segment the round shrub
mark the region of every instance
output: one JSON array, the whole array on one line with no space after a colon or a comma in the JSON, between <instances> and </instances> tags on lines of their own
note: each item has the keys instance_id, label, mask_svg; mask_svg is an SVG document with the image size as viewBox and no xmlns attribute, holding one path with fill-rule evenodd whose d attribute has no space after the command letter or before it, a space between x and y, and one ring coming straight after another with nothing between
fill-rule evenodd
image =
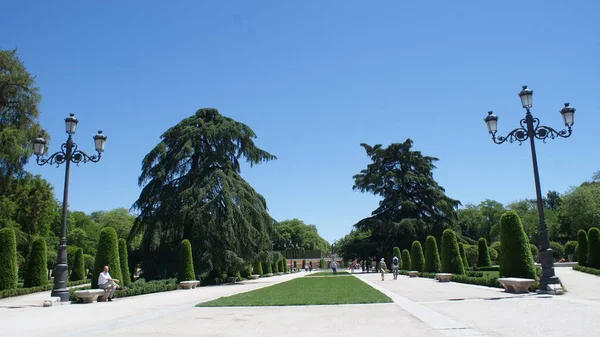
<instances>
[{"instance_id":1,"label":"round shrub","mask_svg":"<svg viewBox=\"0 0 600 337\"><path fill-rule=\"evenodd\" d=\"M253 268L253 274L262 276L263 274L263 269L262 264L259 260L255 261Z\"/></svg>"},{"instance_id":2,"label":"round shrub","mask_svg":"<svg viewBox=\"0 0 600 337\"><path fill-rule=\"evenodd\" d=\"M536 275L528 239L525 232L520 218L516 212L512 211L507 211L502 216L500 220L500 231L501 253L500 268L499 272L501 277L511 277L536 279Z\"/></svg>"},{"instance_id":3,"label":"round shrub","mask_svg":"<svg viewBox=\"0 0 600 337\"><path fill-rule=\"evenodd\" d=\"M24 287L27 288L47 285L48 279L46 249L46 240L42 237L36 237L33 241L30 253L27 260L27 267L26 276L24 280Z\"/></svg>"},{"instance_id":4,"label":"round shrub","mask_svg":"<svg viewBox=\"0 0 600 337\"><path fill-rule=\"evenodd\" d=\"M590 268L600 269L600 230L595 227L591 227L588 232L588 248L587 263Z\"/></svg>"},{"instance_id":5,"label":"round shrub","mask_svg":"<svg viewBox=\"0 0 600 337\"><path fill-rule=\"evenodd\" d=\"M131 283L131 275L129 271L128 258L128 254L127 245L125 239L120 238L118 241L120 262L122 278L121 285L124 286L129 286Z\"/></svg>"},{"instance_id":6,"label":"round shrub","mask_svg":"<svg viewBox=\"0 0 600 337\"><path fill-rule=\"evenodd\" d=\"M411 261L410 252L406 249L404 249L401 254L402 266L404 270L409 270L411 265Z\"/></svg>"},{"instance_id":7,"label":"round shrub","mask_svg":"<svg viewBox=\"0 0 600 337\"><path fill-rule=\"evenodd\" d=\"M109 266L109 273L113 279L118 279L120 282L122 278L119 255L117 234L114 228L110 227L106 227L101 230L99 237L94 267L92 271L91 286L93 289L98 287L98 276L103 270L104 266Z\"/></svg>"},{"instance_id":8,"label":"round shrub","mask_svg":"<svg viewBox=\"0 0 600 337\"><path fill-rule=\"evenodd\" d=\"M69 279L71 281L78 281L86 279L85 269L85 265L83 249L79 248L76 252L73 260L73 264L71 268L71 273Z\"/></svg>"},{"instance_id":9,"label":"round shrub","mask_svg":"<svg viewBox=\"0 0 600 337\"><path fill-rule=\"evenodd\" d=\"M477 266L480 267L485 267L490 266L492 265L491 260L488 249L487 242L485 238L480 238L478 241L478 261Z\"/></svg>"},{"instance_id":10,"label":"round shrub","mask_svg":"<svg viewBox=\"0 0 600 337\"><path fill-rule=\"evenodd\" d=\"M550 249L552 249L553 257L554 260L557 261L561 259L565 256L564 252L564 248L560 243L552 241L551 243L550 241Z\"/></svg>"},{"instance_id":11,"label":"round shrub","mask_svg":"<svg viewBox=\"0 0 600 337\"><path fill-rule=\"evenodd\" d=\"M498 255L496 259L493 259L493 261L496 261L498 265L501 258L501 245L499 241L496 241L491 244L490 248L492 248L496 250Z\"/></svg>"},{"instance_id":12,"label":"round shrub","mask_svg":"<svg viewBox=\"0 0 600 337\"><path fill-rule=\"evenodd\" d=\"M454 231L450 229L446 229L443 233L442 238L442 262L442 272L446 273L459 274L464 274L465 272L464 266L460 254L457 239Z\"/></svg>"},{"instance_id":13,"label":"round shrub","mask_svg":"<svg viewBox=\"0 0 600 337\"><path fill-rule=\"evenodd\" d=\"M426 238L425 259L424 271L429 272L436 273L441 271L441 263L439 254L436 240L434 236L429 236Z\"/></svg>"},{"instance_id":14,"label":"round shrub","mask_svg":"<svg viewBox=\"0 0 600 337\"><path fill-rule=\"evenodd\" d=\"M17 287L17 261L16 238L14 230L10 228L4 228L0 230L0 290L13 289Z\"/></svg>"},{"instance_id":15,"label":"round shrub","mask_svg":"<svg viewBox=\"0 0 600 337\"><path fill-rule=\"evenodd\" d=\"M582 229L581 228L578 232L578 247L577 260L579 265L582 266L587 266L588 244L588 236L586 231Z\"/></svg>"},{"instance_id":16,"label":"round shrub","mask_svg":"<svg viewBox=\"0 0 600 337\"><path fill-rule=\"evenodd\" d=\"M180 248L179 263L178 282L185 281L192 281L196 279L193 262L192 249L190 241L186 239L184 239L181 244Z\"/></svg>"},{"instance_id":17,"label":"round shrub","mask_svg":"<svg viewBox=\"0 0 600 337\"><path fill-rule=\"evenodd\" d=\"M493 262L497 262L498 261L498 257L499 253L498 252L495 248L489 247L488 248L488 249L492 263L493 265Z\"/></svg>"},{"instance_id":18,"label":"round shrub","mask_svg":"<svg viewBox=\"0 0 600 337\"><path fill-rule=\"evenodd\" d=\"M578 244L578 242L576 241L568 241L564 246L564 251L565 255L569 260L571 262L575 260L575 254ZM574 255L571 257L569 256Z\"/></svg>"},{"instance_id":19,"label":"round shrub","mask_svg":"<svg viewBox=\"0 0 600 337\"><path fill-rule=\"evenodd\" d=\"M393 256L396 256L398 259L398 269L403 269L402 264L402 259L401 252L399 248L400 247L393 247ZM391 261L390 262L391 264Z\"/></svg>"},{"instance_id":20,"label":"round shrub","mask_svg":"<svg viewBox=\"0 0 600 337\"><path fill-rule=\"evenodd\" d=\"M466 245L465 248L465 252L467 260L467 264L465 265L471 266L475 266L477 265L478 255L478 246L476 245Z\"/></svg>"},{"instance_id":21,"label":"round shrub","mask_svg":"<svg viewBox=\"0 0 600 337\"><path fill-rule=\"evenodd\" d=\"M463 243L461 242L462 243L458 243L459 251L461 257L463 262L463 264L465 268L469 266L469 264L466 255L466 251Z\"/></svg>"},{"instance_id":22,"label":"round shrub","mask_svg":"<svg viewBox=\"0 0 600 337\"><path fill-rule=\"evenodd\" d=\"M411 260L410 269L412 270L419 271L423 271L423 269L425 262L422 246L419 241L415 241L412 243L411 252Z\"/></svg>"}]
</instances>

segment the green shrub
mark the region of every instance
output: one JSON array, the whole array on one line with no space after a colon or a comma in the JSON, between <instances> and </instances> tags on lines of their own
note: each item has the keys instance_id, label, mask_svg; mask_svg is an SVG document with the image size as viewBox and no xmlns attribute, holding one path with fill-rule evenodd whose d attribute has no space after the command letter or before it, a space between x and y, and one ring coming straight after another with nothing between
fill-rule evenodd
<instances>
[{"instance_id":1,"label":"green shrub","mask_svg":"<svg viewBox=\"0 0 600 337\"><path fill-rule=\"evenodd\" d=\"M464 275L465 271L461 256L459 251L457 239L454 231L450 229L446 229L443 233L442 238L442 272L446 273L459 274Z\"/></svg>"},{"instance_id":2,"label":"green shrub","mask_svg":"<svg viewBox=\"0 0 600 337\"><path fill-rule=\"evenodd\" d=\"M253 266L249 265L245 268L244 267L240 273L240 276L241 278L250 279L252 274L252 267Z\"/></svg>"},{"instance_id":3,"label":"green shrub","mask_svg":"<svg viewBox=\"0 0 600 337\"><path fill-rule=\"evenodd\" d=\"M588 244L587 265L591 268L600 269L600 230L595 227L591 227L588 232Z\"/></svg>"},{"instance_id":4,"label":"green shrub","mask_svg":"<svg viewBox=\"0 0 600 337\"><path fill-rule=\"evenodd\" d=\"M261 261L262 267L263 275L266 274L271 274L273 273L271 264L269 262L263 261L262 263Z\"/></svg>"},{"instance_id":5,"label":"green shrub","mask_svg":"<svg viewBox=\"0 0 600 337\"><path fill-rule=\"evenodd\" d=\"M492 265L491 260L489 253L486 239L482 237L483 238L479 238L478 243L478 261L477 266L482 267L490 266Z\"/></svg>"},{"instance_id":6,"label":"green shrub","mask_svg":"<svg viewBox=\"0 0 600 337\"><path fill-rule=\"evenodd\" d=\"M71 268L71 273L69 279L71 281L77 281L86 279L85 269L85 265L83 249L79 248L75 254L72 267Z\"/></svg>"},{"instance_id":7,"label":"green shrub","mask_svg":"<svg viewBox=\"0 0 600 337\"><path fill-rule=\"evenodd\" d=\"M535 257L539 255L539 248L535 245L530 243L529 245L532 257L532 258L535 262Z\"/></svg>"},{"instance_id":8,"label":"green shrub","mask_svg":"<svg viewBox=\"0 0 600 337\"><path fill-rule=\"evenodd\" d=\"M4 228L0 230L0 291L4 290L17 288L17 261L16 238L14 230L10 228Z\"/></svg>"},{"instance_id":9,"label":"green shrub","mask_svg":"<svg viewBox=\"0 0 600 337\"><path fill-rule=\"evenodd\" d=\"M103 270L104 266L109 266L109 273L113 279L121 280L122 279L119 255L117 234L114 228L110 227L106 227L101 230L99 237L94 267L92 271L91 284L91 288L98 288L98 276Z\"/></svg>"},{"instance_id":10,"label":"green shrub","mask_svg":"<svg viewBox=\"0 0 600 337\"><path fill-rule=\"evenodd\" d=\"M478 257L478 246L476 245L466 245L465 248L465 253L467 260L467 265L472 267L477 265Z\"/></svg>"},{"instance_id":11,"label":"green shrub","mask_svg":"<svg viewBox=\"0 0 600 337\"><path fill-rule=\"evenodd\" d=\"M0 298L5 298L9 297L26 295L39 292L49 291L53 289L54 284L50 283L45 284L47 285L28 288L16 288L4 290L0 291ZM81 280L79 281L71 281L67 282L67 287L71 287L80 285L85 284L90 282L90 280ZM86 289L84 288L78 288L74 290Z\"/></svg>"},{"instance_id":12,"label":"green shrub","mask_svg":"<svg viewBox=\"0 0 600 337\"><path fill-rule=\"evenodd\" d=\"M131 283L131 275L129 271L128 258L128 254L127 245L125 239L120 238L118 241L120 262L122 278L121 285L124 286L129 286Z\"/></svg>"},{"instance_id":13,"label":"green shrub","mask_svg":"<svg viewBox=\"0 0 600 337\"><path fill-rule=\"evenodd\" d=\"M319 262L319 267L320 269L324 269L326 268L326 264L325 260L321 258Z\"/></svg>"},{"instance_id":14,"label":"green shrub","mask_svg":"<svg viewBox=\"0 0 600 337\"><path fill-rule=\"evenodd\" d=\"M404 249L401 254L402 266L402 267L404 270L408 270L410 268L411 264L411 259L409 251L406 249Z\"/></svg>"},{"instance_id":15,"label":"green shrub","mask_svg":"<svg viewBox=\"0 0 600 337\"><path fill-rule=\"evenodd\" d=\"M279 263L280 262L276 261L271 264L271 266L272 272L276 274L277 273L279 272Z\"/></svg>"},{"instance_id":16,"label":"green shrub","mask_svg":"<svg viewBox=\"0 0 600 337\"><path fill-rule=\"evenodd\" d=\"M569 241L564 245L565 255L570 261L571 262L576 259L575 253L578 245L578 242L576 241ZM568 257L571 255L573 255L573 257Z\"/></svg>"},{"instance_id":17,"label":"green shrub","mask_svg":"<svg viewBox=\"0 0 600 337\"><path fill-rule=\"evenodd\" d=\"M147 294L160 292L171 291L178 289L177 279L171 278L172 279L160 280L156 280L147 282L143 279L139 279L133 283L126 289L115 292L114 297L119 298L142 295ZM75 291L80 290L87 289L85 288L80 288L76 289L69 289L70 297L70 301L80 301L74 294Z\"/></svg>"},{"instance_id":18,"label":"green shrub","mask_svg":"<svg viewBox=\"0 0 600 337\"><path fill-rule=\"evenodd\" d=\"M598 276L600 276L600 269L591 268L589 267L585 267L576 265L572 267L575 270L586 273Z\"/></svg>"},{"instance_id":19,"label":"green shrub","mask_svg":"<svg viewBox=\"0 0 600 337\"><path fill-rule=\"evenodd\" d=\"M75 245L70 245L68 246L67 247L67 263L69 271L71 271L72 272L74 264L75 256L77 253L77 251L82 247L79 247Z\"/></svg>"},{"instance_id":20,"label":"green shrub","mask_svg":"<svg viewBox=\"0 0 600 337\"><path fill-rule=\"evenodd\" d=\"M458 243L459 251L460 255L462 259L464 267L467 268L469 265L466 256L466 251L463 243L461 242Z\"/></svg>"},{"instance_id":21,"label":"green shrub","mask_svg":"<svg viewBox=\"0 0 600 337\"><path fill-rule=\"evenodd\" d=\"M437 273L441 271L441 263L439 254L436 240L434 236L429 236L426 238L425 259L424 271L427 272Z\"/></svg>"},{"instance_id":22,"label":"green shrub","mask_svg":"<svg viewBox=\"0 0 600 337\"><path fill-rule=\"evenodd\" d=\"M309 265L311 269L314 268L313 265L312 261L309 261Z\"/></svg>"},{"instance_id":23,"label":"green shrub","mask_svg":"<svg viewBox=\"0 0 600 337\"><path fill-rule=\"evenodd\" d=\"M178 280L179 282L184 281L196 280L193 262L192 249L190 241L185 238L181 243L179 255L179 265Z\"/></svg>"},{"instance_id":24,"label":"green shrub","mask_svg":"<svg viewBox=\"0 0 600 337\"><path fill-rule=\"evenodd\" d=\"M500 240L501 244L500 277L512 277L536 279L535 271L528 240L523 228L521 220L517 213L513 211L507 211L502 216L500 220Z\"/></svg>"},{"instance_id":25,"label":"green shrub","mask_svg":"<svg viewBox=\"0 0 600 337\"><path fill-rule=\"evenodd\" d=\"M90 272L93 270L95 262L95 257L91 255L85 254L84 255L84 261L85 269L89 271Z\"/></svg>"},{"instance_id":26,"label":"green shrub","mask_svg":"<svg viewBox=\"0 0 600 337\"><path fill-rule=\"evenodd\" d=\"M557 261L561 259L565 256L564 252L564 248L560 243L552 241L551 243L550 241L550 249L552 249L553 258L556 262Z\"/></svg>"},{"instance_id":27,"label":"green shrub","mask_svg":"<svg viewBox=\"0 0 600 337\"><path fill-rule=\"evenodd\" d=\"M501 243L498 241L495 242L493 242L490 246L490 248L493 248L497 253L497 258L495 259L491 259L497 263L500 261L501 257Z\"/></svg>"},{"instance_id":28,"label":"green shrub","mask_svg":"<svg viewBox=\"0 0 600 337\"><path fill-rule=\"evenodd\" d=\"M412 243L411 252L411 270L420 271L421 271L422 273L425 262L422 246L419 241L415 241Z\"/></svg>"},{"instance_id":29,"label":"green shrub","mask_svg":"<svg viewBox=\"0 0 600 337\"><path fill-rule=\"evenodd\" d=\"M587 266L588 244L588 238L587 233L585 230L581 229L578 232L578 247L577 260L579 265L582 266Z\"/></svg>"},{"instance_id":30,"label":"green shrub","mask_svg":"<svg viewBox=\"0 0 600 337\"><path fill-rule=\"evenodd\" d=\"M398 259L398 269L403 269L402 264L402 259L401 252L399 248L400 247L393 247L393 256L396 256Z\"/></svg>"},{"instance_id":31,"label":"green shrub","mask_svg":"<svg viewBox=\"0 0 600 337\"><path fill-rule=\"evenodd\" d=\"M498 252L495 248L489 247L488 246L488 250L492 263L492 265L494 261L498 262Z\"/></svg>"},{"instance_id":32,"label":"green shrub","mask_svg":"<svg viewBox=\"0 0 600 337\"><path fill-rule=\"evenodd\" d=\"M473 267L472 270L475 271L499 271L499 266L490 266L486 267Z\"/></svg>"},{"instance_id":33,"label":"green shrub","mask_svg":"<svg viewBox=\"0 0 600 337\"><path fill-rule=\"evenodd\" d=\"M259 260L255 261L253 268L253 274L262 276L263 274L263 269L262 264Z\"/></svg>"},{"instance_id":34,"label":"green shrub","mask_svg":"<svg viewBox=\"0 0 600 337\"><path fill-rule=\"evenodd\" d=\"M27 260L27 267L26 276L24 280L24 287L26 288L42 286L48 283L48 279L46 251L46 240L42 237L37 237L33 240L30 253Z\"/></svg>"}]
</instances>

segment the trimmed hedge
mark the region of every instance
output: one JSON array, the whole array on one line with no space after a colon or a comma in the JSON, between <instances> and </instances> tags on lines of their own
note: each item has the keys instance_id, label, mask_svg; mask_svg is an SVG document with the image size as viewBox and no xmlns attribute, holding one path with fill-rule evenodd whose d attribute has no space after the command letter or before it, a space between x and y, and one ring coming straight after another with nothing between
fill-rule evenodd
<instances>
[{"instance_id":1,"label":"trimmed hedge","mask_svg":"<svg viewBox=\"0 0 600 337\"><path fill-rule=\"evenodd\" d=\"M586 231L582 229L581 228L578 232L578 239L577 260L579 265L582 266L587 266L588 244L588 236Z\"/></svg>"},{"instance_id":2,"label":"trimmed hedge","mask_svg":"<svg viewBox=\"0 0 600 337\"><path fill-rule=\"evenodd\" d=\"M52 290L55 284L47 284L42 286L27 288L16 288L4 290L0 291L0 298L4 298L18 296L26 295L39 292L48 291ZM76 281L67 282L67 287L71 287L88 283L90 283L90 280L82 280Z\"/></svg>"},{"instance_id":3,"label":"trimmed hedge","mask_svg":"<svg viewBox=\"0 0 600 337\"><path fill-rule=\"evenodd\" d=\"M489 253L486 239L482 237L483 238L479 238L478 243L478 261L477 266L480 267L485 267L490 266L492 265L490 255Z\"/></svg>"},{"instance_id":4,"label":"trimmed hedge","mask_svg":"<svg viewBox=\"0 0 600 337\"><path fill-rule=\"evenodd\" d=\"M588 244L587 265L591 268L600 269L600 230L595 227L591 227L588 232Z\"/></svg>"},{"instance_id":5,"label":"trimmed hedge","mask_svg":"<svg viewBox=\"0 0 600 337\"><path fill-rule=\"evenodd\" d=\"M552 249L553 258L556 262L557 261L561 259L565 256L565 250L563 246L560 243L552 241L550 243L550 249Z\"/></svg>"},{"instance_id":6,"label":"trimmed hedge","mask_svg":"<svg viewBox=\"0 0 600 337\"><path fill-rule=\"evenodd\" d=\"M412 243L411 252L411 270L415 271L414 270L422 272L425 262L425 260L422 247L419 241L415 241Z\"/></svg>"},{"instance_id":7,"label":"trimmed hedge","mask_svg":"<svg viewBox=\"0 0 600 337\"><path fill-rule=\"evenodd\" d=\"M527 236L525 232L520 218L516 212L512 211L507 211L502 216L500 220L500 235L501 249L500 272L500 277L512 277L536 279L536 274Z\"/></svg>"},{"instance_id":8,"label":"trimmed hedge","mask_svg":"<svg viewBox=\"0 0 600 337\"><path fill-rule=\"evenodd\" d=\"M185 281L189 281L196 280L196 278L193 264L192 249L190 241L186 239L182 240L180 248L179 263L178 282Z\"/></svg>"},{"instance_id":9,"label":"trimmed hedge","mask_svg":"<svg viewBox=\"0 0 600 337\"><path fill-rule=\"evenodd\" d=\"M466 255L466 251L463 243L461 242L458 243L459 251L460 255L462 259L464 267L466 268L469 267L469 263L468 263Z\"/></svg>"},{"instance_id":10,"label":"trimmed hedge","mask_svg":"<svg viewBox=\"0 0 600 337\"><path fill-rule=\"evenodd\" d=\"M129 271L128 260L128 254L127 245L125 239L119 239L118 241L119 251L119 255L122 278L121 285L124 286L129 286L131 283L131 275Z\"/></svg>"},{"instance_id":11,"label":"trimmed hedge","mask_svg":"<svg viewBox=\"0 0 600 337\"><path fill-rule=\"evenodd\" d=\"M262 262L263 275L266 274L271 274L273 273L271 264L265 261L266 262Z\"/></svg>"},{"instance_id":12,"label":"trimmed hedge","mask_svg":"<svg viewBox=\"0 0 600 337\"><path fill-rule=\"evenodd\" d=\"M568 259L569 257L569 255L573 255L573 260L577 261L576 260L576 252L578 244L578 242L576 241L569 241L564 245L565 255Z\"/></svg>"},{"instance_id":13,"label":"trimmed hedge","mask_svg":"<svg viewBox=\"0 0 600 337\"><path fill-rule=\"evenodd\" d=\"M279 261L276 261L271 264L272 273L276 274L277 273L279 272Z\"/></svg>"},{"instance_id":14,"label":"trimmed hedge","mask_svg":"<svg viewBox=\"0 0 600 337\"><path fill-rule=\"evenodd\" d=\"M468 266L472 267L477 265L478 255L478 246L476 245L464 245L466 258L467 258L467 262L466 264L462 263L466 266L468 265Z\"/></svg>"},{"instance_id":15,"label":"trimmed hedge","mask_svg":"<svg viewBox=\"0 0 600 337\"><path fill-rule=\"evenodd\" d=\"M476 271L498 271L500 270L499 266L488 266L486 267L472 267L471 270Z\"/></svg>"},{"instance_id":16,"label":"trimmed hedge","mask_svg":"<svg viewBox=\"0 0 600 337\"><path fill-rule=\"evenodd\" d=\"M402 259L401 250L398 248L400 247L393 247L393 256L396 256L398 259L398 269L403 269L402 264Z\"/></svg>"},{"instance_id":17,"label":"trimmed hedge","mask_svg":"<svg viewBox=\"0 0 600 337\"><path fill-rule=\"evenodd\" d=\"M454 274L451 281L452 282L485 286L498 288L502 288L502 285L498 283L497 278L492 278L472 277L465 275L458 275ZM424 272L419 274L419 277L426 278L435 279L435 273ZM399 271L399 274L404 275L408 275L408 271Z\"/></svg>"},{"instance_id":18,"label":"trimmed hedge","mask_svg":"<svg viewBox=\"0 0 600 337\"><path fill-rule=\"evenodd\" d=\"M44 238L38 236L33 240L31 250L27 260L27 268L24 280L24 287L28 288L47 285L48 281L47 261L46 252L46 242Z\"/></svg>"},{"instance_id":19,"label":"trimmed hedge","mask_svg":"<svg viewBox=\"0 0 600 337\"><path fill-rule=\"evenodd\" d=\"M576 265L572 267L574 270L590 274L598 276L600 276L600 269L591 268L589 267L585 267Z\"/></svg>"},{"instance_id":20,"label":"trimmed hedge","mask_svg":"<svg viewBox=\"0 0 600 337\"><path fill-rule=\"evenodd\" d=\"M495 248L489 247L488 246L488 250L492 263L492 265L494 261L498 262L498 257L499 253L498 252Z\"/></svg>"},{"instance_id":21,"label":"trimmed hedge","mask_svg":"<svg viewBox=\"0 0 600 337\"><path fill-rule=\"evenodd\" d=\"M410 268L411 264L411 259L409 251L406 249L404 249L401 254L402 266L402 267L404 270L408 270Z\"/></svg>"},{"instance_id":22,"label":"trimmed hedge","mask_svg":"<svg viewBox=\"0 0 600 337\"><path fill-rule=\"evenodd\" d=\"M324 269L326 268L326 264L325 260L321 258L319 262L319 267L320 269Z\"/></svg>"},{"instance_id":23,"label":"trimmed hedge","mask_svg":"<svg viewBox=\"0 0 600 337\"><path fill-rule=\"evenodd\" d=\"M461 256L459 251L457 239L454 231L450 229L446 229L443 233L442 238L442 270L444 273L461 274L461 275L465 273L465 271Z\"/></svg>"},{"instance_id":24,"label":"trimmed hedge","mask_svg":"<svg viewBox=\"0 0 600 337\"><path fill-rule=\"evenodd\" d=\"M295 271L297 268L297 261L293 261L293 267Z\"/></svg>"},{"instance_id":25,"label":"trimmed hedge","mask_svg":"<svg viewBox=\"0 0 600 337\"><path fill-rule=\"evenodd\" d=\"M98 288L98 276L103 270L104 266L109 266L109 273L113 279L117 279L120 281L122 277L119 256L117 235L115 229L111 227L106 227L101 230L99 237L94 267L92 271L91 286L93 289Z\"/></svg>"},{"instance_id":26,"label":"trimmed hedge","mask_svg":"<svg viewBox=\"0 0 600 337\"><path fill-rule=\"evenodd\" d=\"M71 281L78 281L86 279L85 270L85 265L83 249L79 248L76 252L73 261L73 265L71 268L71 273L69 277L70 282Z\"/></svg>"},{"instance_id":27,"label":"trimmed hedge","mask_svg":"<svg viewBox=\"0 0 600 337\"><path fill-rule=\"evenodd\" d=\"M262 276L263 274L262 262L258 261L258 260L254 262L253 269L253 274Z\"/></svg>"},{"instance_id":28,"label":"trimmed hedge","mask_svg":"<svg viewBox=\"0 0 600 337\"><path fill-rule=\"evenodd\" d=\"M172 279L160 280L156 280L147 282L143 279L139 279L135 282L130 285L127 289L119 290L114 293L114 298L119 298L142 295L147 294L160 292L171 291L178 289L177 279L171 278ZM78 290L83 290L87 288L79 288L77 289L69 289L70 297L70 301L81 301L73 293Z\"/></svg>"},{"instance_id":29,"label":"trimmed hedge","mask_svg":"<svg viewBox=\"0 0 600 337\"><path fill-rule=\"evenodd\" d=\"M424 272L431 272L435 273L441 271L441 263L439 254L436 240L434 236L429 236L426 238L425 259Z\"/></svg>"},{"instance_id":30,"label":"trimmed hedge","mask_svg":"<svg viewBox=\"0 0 600 337\"><path fill-rule=\"evenodd\" d=\"M17 261L16 238L14 230L10 228L0 229L0 292L4 290L17 288Z\"/></svg>"},{"instance_id":31,"label":"trimmed hedge","mask_svg":"<svg viewBox=\"0 0 600 337\"><path fill-rule=\"evenodd\" d=\"M498 241L494 241L490 246L490 248L492 248L496 250L497 254L497 258L493 261L497 263L500 261L501 257L501 243Z\"/></svg>"}]
</instances>

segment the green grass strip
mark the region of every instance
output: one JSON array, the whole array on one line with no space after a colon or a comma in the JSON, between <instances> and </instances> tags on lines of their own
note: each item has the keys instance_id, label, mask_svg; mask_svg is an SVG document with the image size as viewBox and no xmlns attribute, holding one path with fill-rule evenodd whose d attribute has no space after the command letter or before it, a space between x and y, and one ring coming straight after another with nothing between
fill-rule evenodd
<instances>
[{"instance_id":1,"label":"green grass strip","mask_svg":"<svg viewBox=\"0 0 600 337\"><path fill-rule=\"evenodd\" d=\"M198 307L254 306L278 306L356 304L377 303L388 303L393 302L390 298L355 277L316 277L314 278L299 278L260 289L198 304Z\"/></svg>"}]
</instances>

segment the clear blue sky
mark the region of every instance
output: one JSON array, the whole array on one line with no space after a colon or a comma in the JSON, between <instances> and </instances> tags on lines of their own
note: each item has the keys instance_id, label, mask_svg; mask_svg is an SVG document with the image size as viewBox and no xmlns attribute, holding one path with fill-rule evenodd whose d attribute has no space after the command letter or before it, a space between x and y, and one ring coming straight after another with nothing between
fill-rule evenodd
<instances>
[{"instance_id":1,"label":"clear blue sky","mask_svg":"<svg viewBox=\"0 0 600 337\"><path fill-rule=\"evenodd\" d=\"M75 139L83 150L93 151L92 137L99 128L109 137L102 162L72 169L69 208L86 212L131 206L141 192L137 184L142 158L158 141L162 132L202 107L215 107L223 114L247 124L258 134L257 145L279 157L279 161L243 169L242 175L267 199L271 215L278 220L298 218L317 226L322 236L330 241L341 237L377 206L377 197L352 191L352 177L369 163L360 142L386 145L412 138L416 150L440 158L434 176L450 195L465 203L478 203L488 197L504 203L535 196L529 145L493 144L482 121L489 109L499 115L499 131L505 133L516 127L524 115L517 94L524 83L534 90L533 114L545 124L557 128L562 126L559 110L567 100L577 109L573 137L537 144L543 191L553 189L561 193L589 178L600 166L598 143L600 75L600 4L596 1L297 1L157 1L5 2L0 17L0 49L16 48L29 71L36 75L42 96L41 123L52 134L51 151L56 151L65 139L63 118L73 112L80 121ZM27 168L53 182L58 199L62 199L64 169L30 164Z\"/></svg>"}]
</instances>

